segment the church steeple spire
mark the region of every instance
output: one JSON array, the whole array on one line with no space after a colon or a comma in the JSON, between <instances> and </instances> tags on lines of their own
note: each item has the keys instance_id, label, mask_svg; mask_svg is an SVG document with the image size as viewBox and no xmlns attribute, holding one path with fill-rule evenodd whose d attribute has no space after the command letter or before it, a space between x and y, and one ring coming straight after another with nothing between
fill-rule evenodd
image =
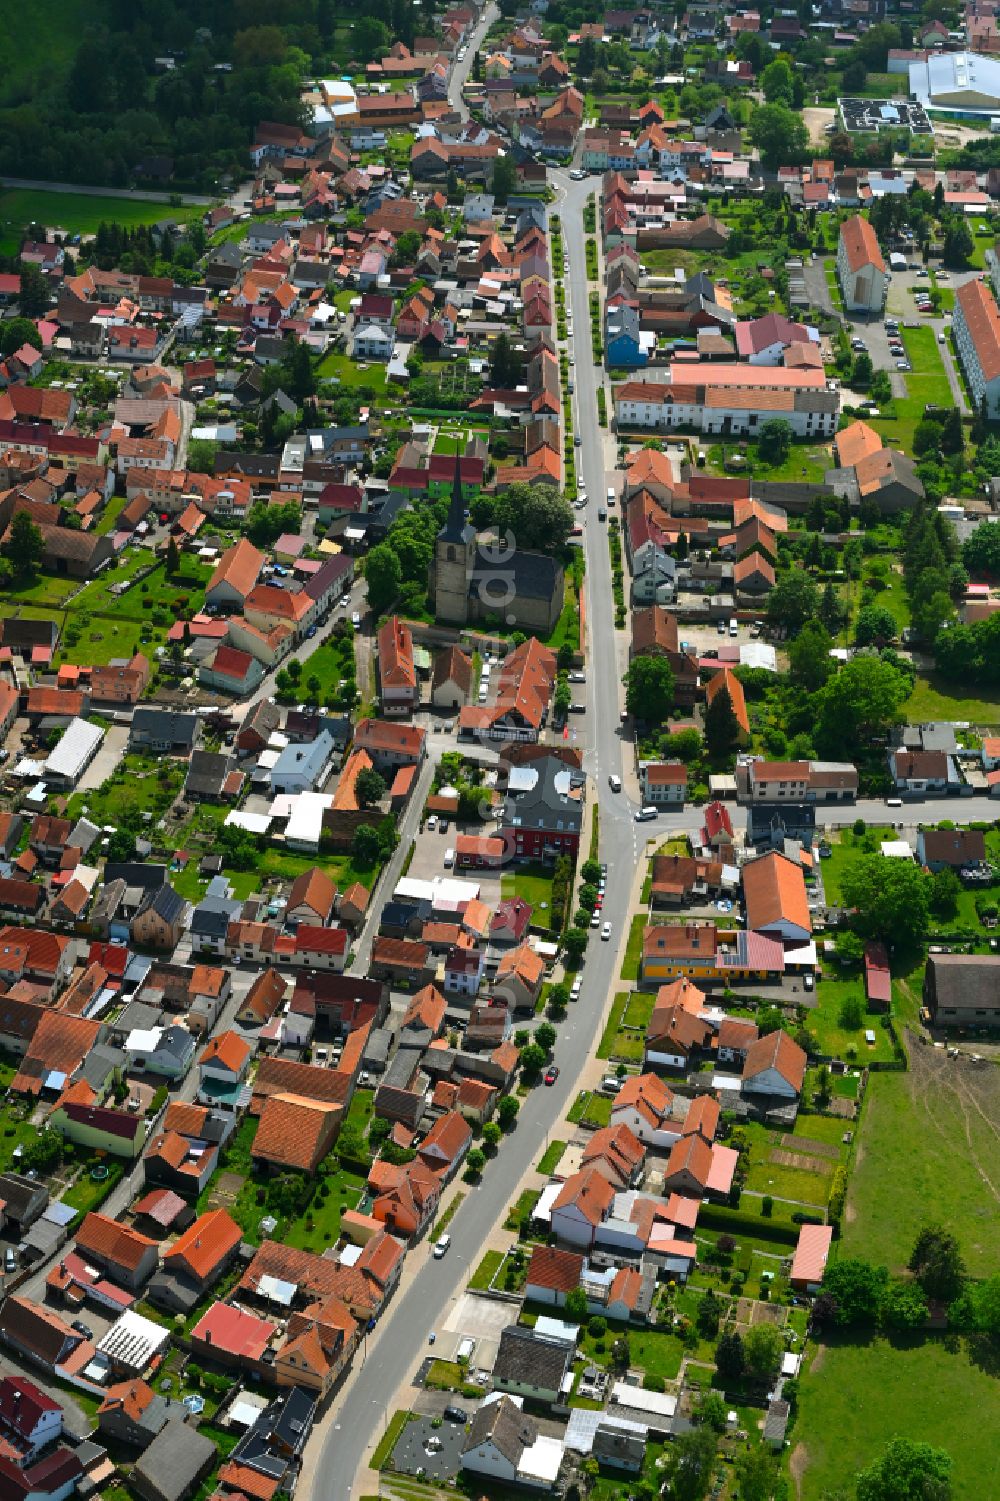
<instances>
[{"instance_id":1,"label":"church steeple spire","mask_svg":"<svg viewBox=\"0 0 1000 1501\"><path fill-rule=\"evenodd\" d=\"M460 446L456 451L452 494L446 524L439 535L444 540L462 544L466 539L467 526L462 485Z\"/></svg>"}]
</instances>

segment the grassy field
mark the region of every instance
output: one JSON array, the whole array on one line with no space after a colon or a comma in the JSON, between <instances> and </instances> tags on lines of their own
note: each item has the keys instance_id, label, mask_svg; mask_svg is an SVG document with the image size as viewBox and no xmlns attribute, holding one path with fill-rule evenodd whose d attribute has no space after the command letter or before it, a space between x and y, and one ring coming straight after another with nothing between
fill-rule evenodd
<instances>
[{"instance_id":1,"label":"grassy field","mask_svg":"<svg viewBox=\"0 0 1000 1501\"><path fill-rule=\"evenodd\" d=\"M896 1435L944 1447L953 1457L952 1501L973 1501L1000 1494L1000 1399L995 1376L973 1361L963 1347L950 1348L940 1339L915 1340L875 1338L864 1344L837 1343L821 1346L799 1381L799 1418L793 1433L792 1471L800 1479L800 1501L818 1501L825 1496L853 1494L853 1476Z\"/></svg>"},{"instance_id":2,"label":"grassy field","mask_svg":"<svg viewBox=\"0 0 1000 1501\"><path fill-rule=\"evenodd\" d=\"M881 840L895 838L895 832L890 828L874 825L867 828L865 835L857 836L848 828L843 829L839 840L832 843L830 855L822 859L821 866L824 888L828 904L839 904L842 900L841 882L845 869L853 863L859 855L865 852L864 841L871 838L875 840L875 853Z\"/></svg>"},{"instance_id":3,"label":"grassy field","mask_svg":"<svg viewBox=\"0 0 1000 1501\"><path fill-rule=\"evenodd\" d=\"M947 691L953 686L941 674L918 675L912 692L904 707L909 723L918 723L936 719L957 720L968 720L982 727L995 727L1000 725L1000 694L984 698Z\"/></svg>"},{"instance_id":4,"label":"grassy field","mask_svg":"<svg viewBox=\"0 0 1000 1501\"><path fill-rule=\"evenodd\" d=\"M50 228L58 228L72 235L90 235L95 233L102 222L114 222L131 227L152 224L162 219L189 220L205 211L197 207L179 207L136 197L116 198L11 188L0 193L0 253L9 254L19 248L20 231L29 223L38 222ZM49 37L57 36L59 28L45 29ZM6 19L0 23L0 33L11 23ZM34 15L37 28L37 11L33 8L24 15ZM46 0L39 0L40 8Z\"/></svg>"},{"instance_id":5,"label":"grassy field","mask_svg":"<svg viewBox=\"0 0 1000 1501\"><path fill-rule=\"evenodd\" d=\"M996 1271L996 1231L1000 1189L996 1167L996 1134L1000 1118L1000 1084L995 1071L948 1058L943 1050L911 1045L908 1073L877 1073L870 1078L848 1196L843 1241L843 1254L858 1254L896 1269L904 1267L919 1229L930 1219L947 1225L958 1236L970 1273L981 1276Z\"/></svg>"}]
</instances>

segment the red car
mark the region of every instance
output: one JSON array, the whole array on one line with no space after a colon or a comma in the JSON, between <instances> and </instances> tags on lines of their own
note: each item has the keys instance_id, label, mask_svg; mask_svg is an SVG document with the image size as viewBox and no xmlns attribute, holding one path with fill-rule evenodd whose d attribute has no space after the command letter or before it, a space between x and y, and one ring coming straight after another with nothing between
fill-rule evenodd
<instances>
[{"instance_id":1,"label":"red car","mask_svg":"<svg viewBox=\"0 0 1000 1501\"><path fill-rule=\"evenodd\" d=\"M544 1083L550 1086L555 1083L559 1075L559 1068L553 1064L547 1070L544 1076Z\"/></svg>"}]
</instances>

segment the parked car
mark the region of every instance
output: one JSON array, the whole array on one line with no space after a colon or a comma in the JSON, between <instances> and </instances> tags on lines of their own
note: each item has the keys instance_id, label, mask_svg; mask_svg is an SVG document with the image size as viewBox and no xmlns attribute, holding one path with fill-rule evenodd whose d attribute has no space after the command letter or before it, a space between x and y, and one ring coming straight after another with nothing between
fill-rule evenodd
<instances>
[{"instance_id":1,"label":"parked car","mask_svg":"<svg viewBox=\"0 0 1000 1501\"><path fill-rule=\"evenodd\" d=\"M434 1246L433 1255L435 1259L440 1259L445 1256L450 1247L451 1241L451 1237L447 1234L443 1234L438 1240Z\"/></svg>"},{"instance_id":2,"label":"parked car","mask_svg":"<svg viewBox=\"0 0 1000 1501\"><path fill-rule=\"evenodd\" d=\"M553 1085L557 1080L559 1076L559 1068L553 1064L546 1071L544 1077L544 1083L549 1086Z\"/></svg>"},{"instance_id":3,"label":"parked car","mask_svg":"<svg viewBox=\"0 0 1000 1501\"><path fill-rule=\"evenodd\" d=\"M453 1423L464 1424L468 1419L468 1415L464 1409L454 1405L450 1405L444 1408L443 1416L446 1420Z\"/></svg>"},{"instance_id":4,"label":"parked car","mask_svg":"<svg viewBox=\"0 0 1000 1501\"><path fill-rule=\"evenodd\" d=\"M609 941L611 936L612 928L610 922L605 922L601 930L601 941Z\"/></svg>"}]
</instances>

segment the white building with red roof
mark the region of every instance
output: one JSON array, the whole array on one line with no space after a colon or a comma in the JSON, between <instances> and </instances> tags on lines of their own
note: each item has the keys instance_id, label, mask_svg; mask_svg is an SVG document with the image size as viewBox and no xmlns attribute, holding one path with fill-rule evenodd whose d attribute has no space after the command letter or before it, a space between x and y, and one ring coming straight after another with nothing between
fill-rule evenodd
<instances>
[{"instance_id":1,"label":"white building with red roof","mask_svg":"<svg viewBox=\"0 0 1000 1501\"><path fill-rule=\"evenodd\" d=\"M841 222L837 259L837 276L847 312L880 313L885 305L889 282L889 276L876 235L870 223L859 214Z\"/></svg>"}]
</instances>

